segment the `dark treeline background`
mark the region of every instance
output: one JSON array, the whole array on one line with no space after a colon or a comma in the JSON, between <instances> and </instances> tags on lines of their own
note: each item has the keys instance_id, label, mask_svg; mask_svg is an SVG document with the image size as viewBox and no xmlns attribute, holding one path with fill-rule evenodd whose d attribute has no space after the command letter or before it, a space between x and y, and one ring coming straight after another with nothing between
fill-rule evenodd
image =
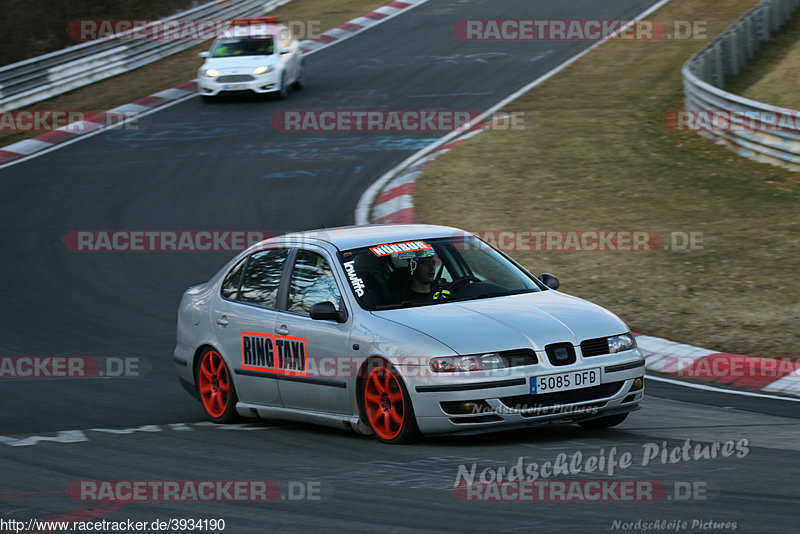
<instances>
[{"instance_id":1,"label":"dark treeline background","mask_svg":"<svg viewBox=\"0 0 800 534\"><path fill-rule=\"evenodd\" d=\"M80 43L68 37L66 29L69 22L76 19L128 19L132 18L151 19L164 17L207 1L189 0L0 0L0 66L5 65Z\"/></svg>"}]
</instances>

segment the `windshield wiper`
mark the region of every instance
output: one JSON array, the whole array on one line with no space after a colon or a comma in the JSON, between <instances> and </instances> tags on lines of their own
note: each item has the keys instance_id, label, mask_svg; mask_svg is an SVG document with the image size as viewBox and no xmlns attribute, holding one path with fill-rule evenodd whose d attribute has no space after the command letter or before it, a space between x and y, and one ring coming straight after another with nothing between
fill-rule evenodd
<instances>
[{"instance_id":1,"label":"windshield wiper","mask_svg":"<svg viewBox=\"0 0 800 534\"><path fill-rule=\"evenodd\" d=\"M395 303L376 305L372 310L396 309L412 307L417 307L429 305L433 304L435 302L407 301L403 301L399 303Z\"/></svg>"},{"instance_id":2,"label":"windshield wiper","mask_svg":"<svg viewBox=\"0 0 800 534\"><path fill-rule=\"evenodd\" d=\"M445 300L442 302L455 302L481 299L520 294L524 293L533 292L533 290L529 289L519 289L517 290L500 291L482 294L451 298Z\"/></svg>"}]
</instances>

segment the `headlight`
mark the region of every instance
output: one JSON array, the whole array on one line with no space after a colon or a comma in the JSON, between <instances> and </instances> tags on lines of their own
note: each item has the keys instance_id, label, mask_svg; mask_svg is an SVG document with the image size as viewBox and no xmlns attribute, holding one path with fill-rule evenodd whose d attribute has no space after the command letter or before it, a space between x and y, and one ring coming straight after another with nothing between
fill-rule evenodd
<instances>
[{"instance_id":1,"label":"headlight","mask_svg":"<svg viewBox=\"0 0 800 534\"><path fill-rule=\"evenodd\" d=\"M219 76L219 72L215 69L207 69L204 74L205 76L213 78Z\"/></svg>"},{"instance_id":2,"label":"headlight","mask_svg":"<svg viewBox=\"0 0 800 534\"><path fill-rule=\"evenodd\" d=\"M446 372L458 372L473 371L489 369L497 369L505 367L503 360L499 353L489 353L485 354L448 357L440 357L432 358L430 362L430 367L432 371L437 373Z\"/></svg>"},{"instance_id":3,"label":"headlight","mask_svg":"<svg viewBox=\"0 0 800 534\"><path fill-rule=\"evenodd\" d=\"M631 333L627 333L621 335L609 337L608 342L609 353L612 354L633 349L638 346L634 337Z\"/></svg>"},{"instance_id":4,"label":"headlight","mask_svg":"<svg viewBox=\"0 0 800 534\"><path fill-rule=\"evenodd\" d=\"M267 73L271 71L273 67L269 66L260 66L255 69L252 74L257 75L259 75Z\"/></svg>"}]
</instances>

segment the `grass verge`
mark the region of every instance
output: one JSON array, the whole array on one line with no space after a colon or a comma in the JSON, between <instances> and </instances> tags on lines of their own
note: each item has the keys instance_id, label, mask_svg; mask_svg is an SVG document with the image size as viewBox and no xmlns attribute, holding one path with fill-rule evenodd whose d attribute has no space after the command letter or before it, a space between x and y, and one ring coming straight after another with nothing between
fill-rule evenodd
<instances>
[{"instance_id":1,"label":"grass verge","mask_svg":"<svg viewBox=\"0 0 800 534\"><path fill-rule=\"evenodd\" d=\"M800 290L798 242L800 238L800 179L790 171L745 159L693 133L671 131L663 122L668 112L684 108L680 67L705 42L677 41L617 41L606 43L508 106L507 112L525 112L525 128L520 131L487 131L434 160L417 181L415 196L418 219L427 223L446 224L473 230L653 230L669 236L671 232L702 232L702 249L681 252L661 249L651 252L556 252L508 251L534 272L552 272L561 278L563 291L592 300L614 311L635 331L723 351L760 356L796 356L800 337ZM757 3L753 0L730 0L722 11L717 0L684 0L668 4L650 17L663 20L708 20L721 30Z\"/></svg>"},{"instance_id":2,"label":"grass verge","mask_svg":"<svg viewBox=\"0 0 800 534\"><path fill-rule=\"evenodd\" d=\"M797 88L800 80L800 9L773 38L765 43L755 56L726 87L727 91L758 101L800 111L800 92Z\"/></svg>"},{"instance_id":3,"label":"grass verge","mask_svg":"<svg viewBox=\"0 0 800 534\"><path fill-rule=\"evenodd\" d=\"M210 41L198 45L178 54L132 71L30 106L26 110L80 110L98 113L133 101L140 98L194 79L203 61L197 56L200 51L207 50L210 45ZM283 21L315 21L310 27L317 27L324 31L362 15L386 4L388 0L349 0L343 3L332 0L294 0L269 15L279 15ZM0 147L37 135L43 132L0 132Z\"/></svg>"}]
</instances>

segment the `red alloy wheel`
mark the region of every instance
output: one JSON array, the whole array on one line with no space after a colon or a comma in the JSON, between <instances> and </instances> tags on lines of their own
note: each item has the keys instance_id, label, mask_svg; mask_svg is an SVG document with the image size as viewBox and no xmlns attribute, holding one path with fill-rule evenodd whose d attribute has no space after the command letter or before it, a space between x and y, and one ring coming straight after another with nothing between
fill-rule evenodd
<instances>
[{"instance_id":1,"label":"red alloy wheel","mask_svg":"<svg viewBox=\"0 0 800 534\"><path fill-rule=\"evenodd\" d=\"M394 440L402 432L406 416L406 409L404 395L399 379L393 372L385 367L375 367L367 376L364 386L364 405L367 418L374 432L381 438L388 441Z\"/></svg>"},{"instance_id":2,"label":"red alloy wheel","mask_svg":"<svg viewBox=\"0 0 800 534\"><path fill-rule=\"evenodd\" d=\"M200 363L198 373L198 385L201 398L205 410L211 417L216 419L222 417L226 412L230 398L230 383L229 374L224 361L219 353L212 349L204 354Z\"/></svg>"}]
</instances>

